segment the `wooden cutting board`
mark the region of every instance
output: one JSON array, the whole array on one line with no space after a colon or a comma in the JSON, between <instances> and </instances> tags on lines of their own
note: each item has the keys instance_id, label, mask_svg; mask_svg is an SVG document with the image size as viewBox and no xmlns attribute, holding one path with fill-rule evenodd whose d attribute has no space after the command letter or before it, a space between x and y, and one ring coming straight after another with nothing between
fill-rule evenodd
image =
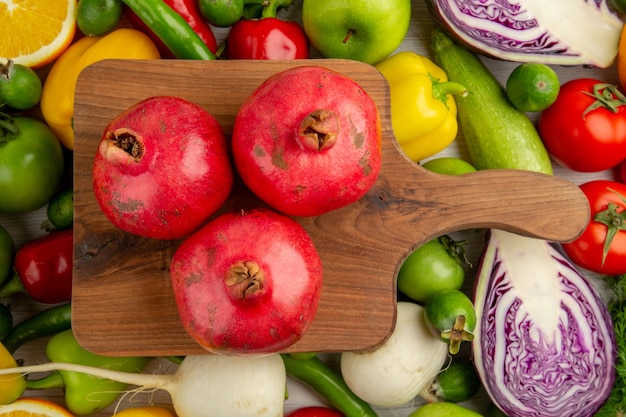
<instances>
[{"instance_id":1,"label":"wooden cutting board","mask_svg":"<svg viewBox=\"0 0 626 417\"><path fill-rule=\"evenodd\" d=\"M72 325L79 342L88 350L105 355L143 355L154 356L196 354L206 352L185 333L178 316L169 280L169 262L180 241L159 241L130 235L115 228L100 211L93 193L91 170L93 159L104 128L112 118L142 99L158 95L175 95L203 106L218 119L227 134L231 132L235 114L243 101L256 87L273 73L297 65L321 65L348 75L362 85L378 104L383 128L383 167L378 181L365 197L352 205L318 217L297 219L310 234L321 255L324 269L324 284L318 313L309 331L289 352L371 350L388 337L394 326L396 295L395 276L404 258L419 245L441 234L473 228L498 228L530 236L557 241L571 240L581 233L589 218L589 208L585 198L575 185L559 178L531 172L507 170L482 171L461 176L445 176L426 171L403 155L392 134L387 82L373 67L359 62L339 60L273 61L207 61L160 60L152 61L105 60L86 68L78 79L75 98L74 128L75 132L74 167L75 216L74 225L74 273ZM239 183L223 210L252 207L261 203Z\"/></svg>"}]
</instances>

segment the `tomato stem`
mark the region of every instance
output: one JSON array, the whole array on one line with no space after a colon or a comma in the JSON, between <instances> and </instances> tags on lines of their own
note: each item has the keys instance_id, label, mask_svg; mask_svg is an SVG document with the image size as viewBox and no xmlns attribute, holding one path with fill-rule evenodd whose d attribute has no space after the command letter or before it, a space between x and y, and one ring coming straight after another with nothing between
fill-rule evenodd
<instances>
[{"instance_id":1,"label":"tomato stem","mask_svg":"<svg viewBox=\"0 0 626 417\"><path fill-rule=\"evenodd\" d=\"M583 121L588 113L594 110L602 107L614 113L618 112L620 106L626 105L626 96L620 92L617 86L609 83L598 83L593 86L593 92L582 91L582 93L587 95L595 99L593 103L583 112Z\"/></svg>"},{"instance_id":2,"label":"tomato stem","mask_svg":"<svg viewBox=\"0 0 626 417\"><path fill-rule=\"evenodd\" d=\"M604 241L602 259L602 265L604 265L607 256L609 252L611 243L618 232L626 230L626 211L617 212L619 206L612 202L608 202L606 210L597 213L594 217L594 221L604 224L607 228L607 234ZM626 199L616 191L609 188L608 190L616 194L622 201L626 203Z\"/></svg>"},{"instance_id":3,"label":"tomato stem","mask_svg":"<svg viewBox=\"0 0 626 417\"><path fill-rule=\"evenodd\" d=\"M0 145L5 143L18 133L19 129L13 118L7 114L0 112Z\"/></svg>"}]
</instances>

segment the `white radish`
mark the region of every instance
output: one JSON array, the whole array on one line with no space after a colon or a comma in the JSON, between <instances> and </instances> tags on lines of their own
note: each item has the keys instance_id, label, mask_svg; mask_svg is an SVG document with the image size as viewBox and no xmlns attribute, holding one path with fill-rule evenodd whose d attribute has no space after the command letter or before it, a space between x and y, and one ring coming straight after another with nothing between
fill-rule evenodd
<instances>
[{"instance_id":1,"label":"white radish","mask_svg":"<svg viewBox=\"0 0 626 417\"><path fill-rule=\"evenodd\" d=\"M411 302L398 302L396 324L394 330L385 343L372 352L344 352L341 356L341 371L346 383L356 395L373 406L388 407L396 407L404 404L415 398L423 388L429 385L442 368L448 356L448 345L437 338L430 332L425 321L423 307Z\"/></svg>"},{"instance_id":2,"label":"white radish","mask_svg":"<svg viewBox=\"0 0 626 417\"><path fill-rule=\"evenodd\" d=\"M173 374L140 374L115 371L95 367L66 363L53 362L37 365L14 368L0 369L0 375L15 373L48 372L58 370L83 373L137 386L143 389L162 389L170 394L175 412L180 417L282 417L283 413L286 387L286 373L284 364L279 354L251 357L218 355L203 355L187 356Z\"/></svg>"}]
</instances>

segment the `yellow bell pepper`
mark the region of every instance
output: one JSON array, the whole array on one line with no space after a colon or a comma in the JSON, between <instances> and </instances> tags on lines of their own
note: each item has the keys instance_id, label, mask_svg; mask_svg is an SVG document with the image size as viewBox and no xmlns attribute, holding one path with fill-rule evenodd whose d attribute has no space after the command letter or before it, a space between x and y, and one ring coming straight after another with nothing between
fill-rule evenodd
<instances>
[{"instance_id":1,"label":"yellow bell pepper","mask_svg":"<svg viewBox=\"0 0 626 417\"><path fill-rule=\"evenodd\" d=\"M0 405L5 405L13 403L16 400L22 395L26 388L26 384L25 377L20 374L10 374L6 375L0 376ZM11 353L0 343L0 369L14 368L18 366Z\"/></svg>"},{"instance_id":2,"label":"yellow bell pepper","mask_svg":"<svg viewBox=\"0 0 626 417\"><path fill-rule=\"evenodd\" d=\"M453 94L463 95L468 93L463 86L449 81L444 71L427 58L412 52L405 51L392 55L375 66L388 82L390 93L392 130L397 141L407 156L416 162L440 152L452 143L457 135L458 129L456 104Z\"/></svg>"},{"instance_id":3,"label":"yellow bell pepper","mask_svg":"<svg viewBox=\"0 0 626 417\"><path fill-rule=\"evenodd\" d=\"M115 417L174 417L174 414L167 409L162 407L156 406L144 406L142 407L129 408L115 414Z\"/></svg>"},{"instance_id":4,"label":"yellow bell pepper","mask_svg":"<svg viewBox=\"0 0 626 417\"><path fill-rule=\"evenodd\" d=\"M160 59L160 54L154 42L143 32L130 28L120 28L100 37L84 37L75 42L59 56L51 68L44 84L40 104L42 114L46 122L57 136L63 145L72 151L74 144L74 138L72 126L72 121L74 109L74 96L77 78L80 72L89 65L98 61L106 59Z\"/></svg>"}]
</instances>

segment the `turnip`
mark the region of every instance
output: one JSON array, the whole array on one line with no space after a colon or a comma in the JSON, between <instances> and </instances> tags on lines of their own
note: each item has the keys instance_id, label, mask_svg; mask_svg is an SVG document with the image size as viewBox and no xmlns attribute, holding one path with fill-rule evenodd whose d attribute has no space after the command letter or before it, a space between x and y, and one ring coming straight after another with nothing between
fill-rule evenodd
<instances>
[{"instance_id":1,"label":"turnip","mask_svg":"<svg viewBox=\"0 0 626 417\"><path fill-rule=\"evenodd\" d=\"M408 302L398 302L396 325L391 335L382 345L372 352L344 352L341 356L341 372L347 384L356 395L373 406L394 407L402 405L415 398L425 387L429 385L442 368L448 356L448 345L432 334L425 321L424 310L420 305Z\"/></svg>"},{"instance_id":2,"label":"turnip","mask_svg":"<svg viewBox=\"0 0 626 417\"><path fill-rule=\"evenodd\" d=\"M103 213L116 227L133 234L160 239L178 239L186 236L195 230L220 208L229 196L234 181L227 142L221 127L214 117L200 106L180 98L167 96L156 96L140 101L113 119L105 129L94 158L93 171L93 183L95 196Z\"/></svg>"},{"instance_id":3,"label":"turnip","mask_svg":"<svg viewBox=\"0 0 626 417\"><path fill-rule=\"evenodd\" d=\"M247 187L274 209L293 216L315 216L350 204L361 198L375 183L381 168L381 123L376 103L355 81L344 75L320 66L301 66L279 72L270 77L249 96L236 114L232 136L232 149L236 167Z\"/></svg>"},{"instance_id":4,"label":"turnip","mask_svg":"<svg viewBox=\"0 0 626 417\"><path fill-rule=\"evenodd\" d=\"M0 369L0 375L20 373L47 372L58 370L83 373L138 386L142 390L151 390L158 389L166 391L170 394L174 409L178 417L283 417L286 382L286 374L283 362L278 353L261 357L240 357L221 355L203 355L187 356L174 374L141 374L120 372L100 368L67 363L52 362L39 365Z\"/></svg>"}]
</instances>

